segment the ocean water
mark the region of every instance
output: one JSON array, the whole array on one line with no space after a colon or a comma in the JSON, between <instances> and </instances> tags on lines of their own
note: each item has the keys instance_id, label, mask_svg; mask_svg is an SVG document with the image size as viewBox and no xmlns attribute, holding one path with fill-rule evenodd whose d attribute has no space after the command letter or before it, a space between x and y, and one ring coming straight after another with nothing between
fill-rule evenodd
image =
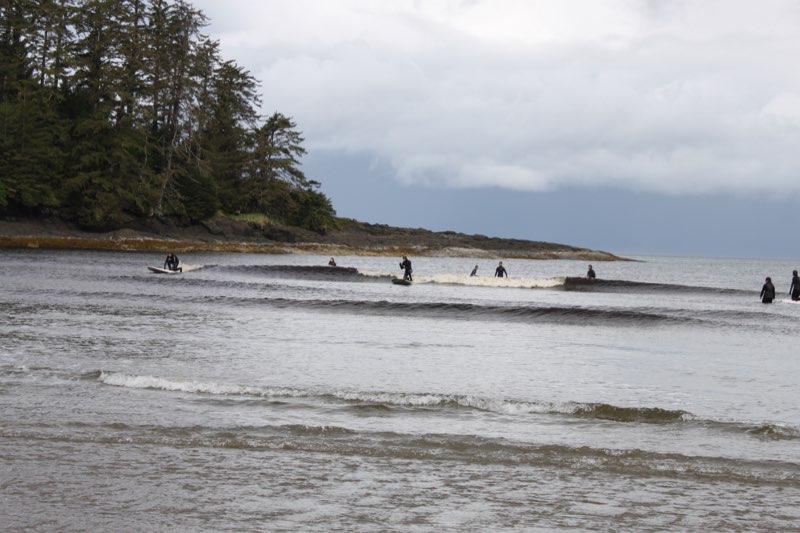
<instances>
[{"instance_id":1,"label":"ocean water","mask_svg":"<svg viewBox=\"0 0 800 533\"><path fill-rule=\"evenodd\" d=\"M184 274L152 275L145 267L164 263L159 254L2 249L0 259L0 528L4 531L614 531L800 531L800 304L760 304L758 294L765 275L771 276L785 299L794 262L745 259L639 257L637 262L596 263L597 282L584 281L585 262L504 260L510 279L492 279L495 261L452 258L413 258L415 283L409 287L391 285L390 276L401 275L396 257L336 257L339 268L326 267L328 257L301 255L183 254ZM467 276L477 262L480 277Z\"/></svg>"}]
</instances>

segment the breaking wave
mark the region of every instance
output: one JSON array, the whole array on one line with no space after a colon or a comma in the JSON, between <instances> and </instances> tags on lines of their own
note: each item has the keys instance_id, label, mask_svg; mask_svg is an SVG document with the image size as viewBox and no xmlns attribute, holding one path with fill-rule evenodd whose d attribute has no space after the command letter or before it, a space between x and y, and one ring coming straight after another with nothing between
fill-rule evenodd
<instances>
[{"instance_id":1,"label":"breaking wave","mask_svg":"<svg viewBox=\"0 0 800 533\"><path fill-rule=\"evenodd\" d=\"M559 276L544 278L498 278L487 276L470 276L463 274L438 274L428 275L418 274L413 277L416 284L425 283L458 285L482 287L523 288L543 289L552 288L570 291L599 292L650 293L703 293L726 294L746 294L751 291L724 288L608 279L589 279L582 277ZM247 265L243 266L230 266L225 269L269 277L307 279L355 281L385 281L395 277L390 273L361 271L352 267L334 267L319 265Z\"/></svg>"},{"instance_id":2,"label":"breaking wave","mask_svg":"<svg viewBox=\"0 0 800 533\"><path fill-rule=\"evenodd\" d=\"M448 302L397 302L387 301L325 300L317 299L311 300L280 298L263 298L256 301L268 305L307 309L344 311L360 314L401 317L399 316L459 319L490 319L523 322L556 322L562 324L587 325L596 325L600 323L636 326L664 324L676 324L697 321L702 319L664 310L645 308L637 309L597 308L557 306L513 305L503 306ZM248 299L246 303L255 303Z\"/></svg>"},{"instance_id":3,"label":"breaking wave","mask_svg":"<svg viewBox=\"0 0 800 533\"><path fill-rule=\"evenodd\" d=\"M387 275L383 276L368 275L360 273L355 267L338 267L315 265L246 265L244 266L230 266L225 268L227 270L269 277L326 280L359 281L376 281L381 279L385 280L391 277Z\"/></svg>"},{"instance_id":4,"label":"breaking wave","mask_svg":"<svg viewBox=\"0 0 800 533\"><path fill-rule=\"evenodd\" d=\"M533 401L522 401L469 395L346 390L310 389L286 387L241 385L100 371L88 374L104 384L135 389L149 389L227 397L233 396L254 397L274 402L283 400L300 399L334 405L347 409L384 411L424 409L428 412L432 409L453 410L469 409L505 415L525 416L530 415L543 415L573 417L578 419L624 423L655 424L673 424L688 423L709 427L719 431L734 432L768 440L800 440L800 428L772 423L757 424L699 419L687 411L644 406L619 406L601 403Z\"/></svg>"},{"instance_id":5,"label":"breaking wave","mask_svg":"<svg viewBox=\"0 0 800 533\"><path fill-rule=\"evenodd\" d=\"M657 283L622 280L592 279L581 277L565 277L561 285L564 290L570 291L603 292L650 293L656 292L679 293L747 294L753 292L736 289Z\"/></svg>"}]
</instances>

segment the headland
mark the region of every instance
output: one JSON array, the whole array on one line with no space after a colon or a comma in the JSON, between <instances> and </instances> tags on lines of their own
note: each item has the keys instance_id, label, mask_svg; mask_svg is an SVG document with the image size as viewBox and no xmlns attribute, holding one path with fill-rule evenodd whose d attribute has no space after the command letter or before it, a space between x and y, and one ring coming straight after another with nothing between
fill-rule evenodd
<instances>
[{"instance_id":1,"label":"headland","mask_svg":"<svg viewBox=\"0 0 800 533\"><path fill-rule=\"evenodd\" d=\"M135 221L122 228L104 232L90 232L57 218L16 218L0 219L0 248L92 249L96 250L173 251L177 253L198 252L228 252L286 254L291 253L339 256L352 255L393 256L397 255L521 259L569 259L593 261L623 261L628 259L607 252L554 243L464 234L450 231L436 232L420 228L401 228L340 218L337 228L320 233L290 226L220 217L193 224L181 224L178 220L154 217Z\"/></svg>"}]
</instances>

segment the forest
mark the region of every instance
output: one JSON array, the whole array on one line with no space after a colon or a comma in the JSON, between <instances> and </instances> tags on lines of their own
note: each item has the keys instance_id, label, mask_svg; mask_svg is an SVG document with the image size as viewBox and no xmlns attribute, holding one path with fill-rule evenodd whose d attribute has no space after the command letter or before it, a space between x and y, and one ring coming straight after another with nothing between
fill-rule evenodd
<instances>
[{"instance_id":1,"label":"forest","mask_svg":"<svg viewBox=\"0 0 800 533\"><path fill-rule=\"evenodd\" d=\"M259 115L258 81L244 68L221 57L219 43L202 33L209 22L203 13L182 0L0 0L0 214L23 214L31 216L56 216L90 230L112 229L143 217L176 217L191 223L219 215L258 214L270 221L323 232L337 222L331 200L319 190L320 183L305 176L301 169L304 139L293 119L278 112L266 117Z\"/></svg>"}]
</instances>

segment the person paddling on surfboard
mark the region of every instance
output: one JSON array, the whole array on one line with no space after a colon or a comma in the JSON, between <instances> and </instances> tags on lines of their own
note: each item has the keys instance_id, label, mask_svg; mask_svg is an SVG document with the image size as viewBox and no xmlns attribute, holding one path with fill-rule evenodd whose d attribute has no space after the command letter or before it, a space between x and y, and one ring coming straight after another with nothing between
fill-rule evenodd
<instances>
[{"instance_id":1,"label":"person paddling on surfboard","mask_svg":"<svg viewBox=\"0 0 800 533\"><path fill-rule=\"evenodd\" d=\"M179 266L179 260L177 256L173 253L169 252L165 260L164 268L171 271L178 271L182 272L182 267Z\"/></svg>"},{"instance_id":2,"label":"person paddling on surfboard","mask_svg":"<svg viewBox=\"0 0 800 533\"><path fill-rule=\"evenodd\" d=\"M789 293L791 296L791 300L796 301L800 301L800 278L798 275L798 271L794 269Z\"/></svg>"},{"instance_id":3,"label":"person paddling on surfboard","mask_svg":"<svg viewBox=\"0 0 800 533\"><path fill-rule=\"evenodd\" d=\"M400 264L400 268L404 270L404 275L403 279L407 281L413 281L412 276L412 265L410 260L405 256L403 256L403 260Z\"/></svg>"},{"instance_id":4,"label":"person paddling on surfboard","mask_svg":"<svg viewBox=\"0 0 800 533\"><path fill-rule=\"evenodd\" d=\"M770 277L766 277L765 283L762 287L760 296L762 303L772 303L775 296L775 288L772 282Z\"/></svg>"}]
</instances>

